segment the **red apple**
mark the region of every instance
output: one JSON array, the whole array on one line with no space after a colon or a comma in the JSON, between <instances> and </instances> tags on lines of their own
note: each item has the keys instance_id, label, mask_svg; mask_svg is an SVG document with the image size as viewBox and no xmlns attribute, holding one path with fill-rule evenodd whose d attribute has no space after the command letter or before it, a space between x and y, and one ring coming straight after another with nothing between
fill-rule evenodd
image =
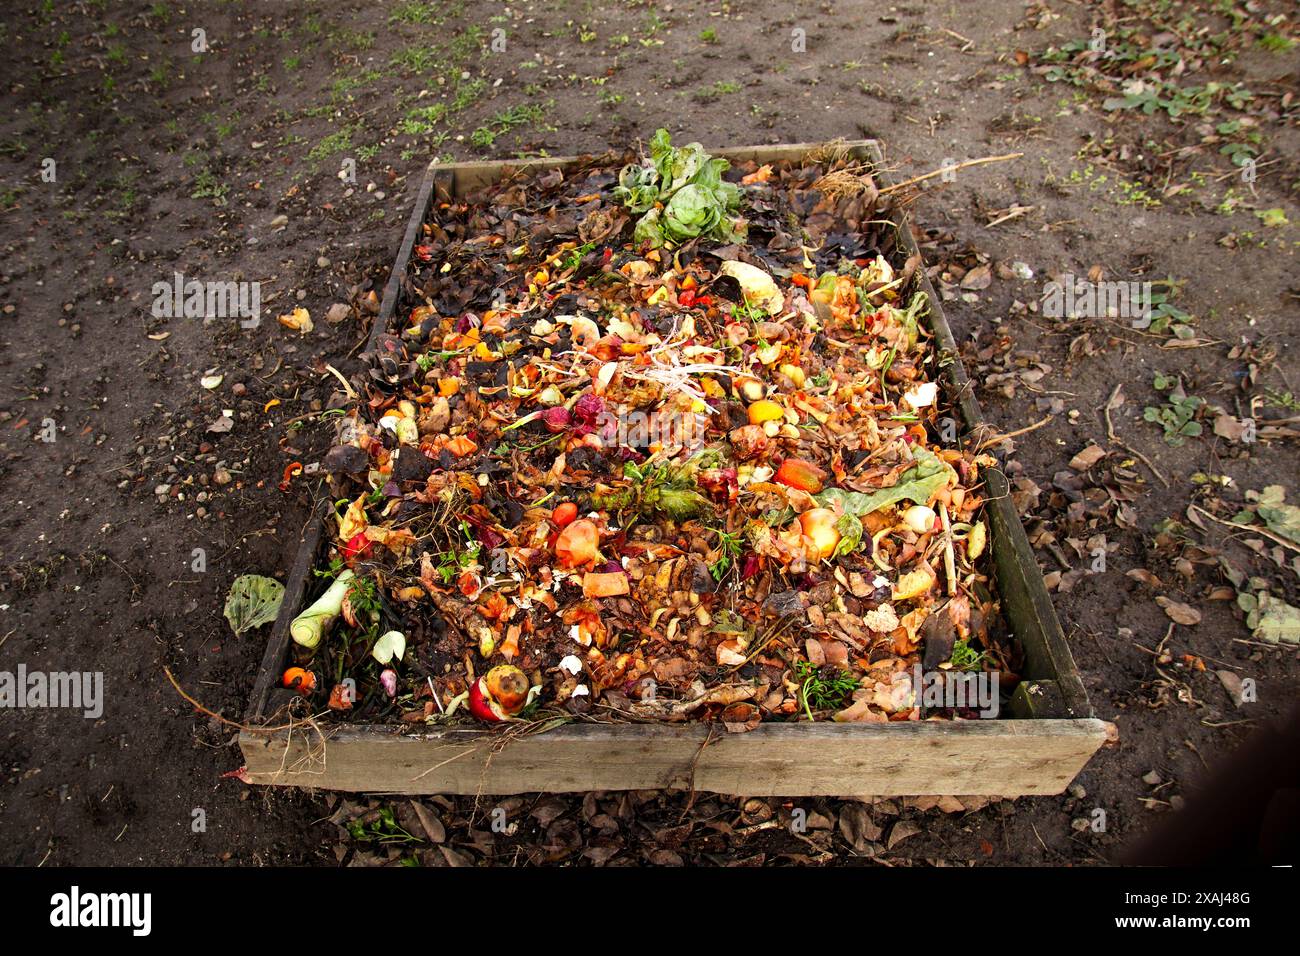
<instances>
[{"instance_id":1,"label":"red apple","mask_svg":"<svg viewBox=\"0 0 1300 956\"><path fill-rule=\"evenodd\" d=\"M486 722L499 722L517 715L525 705L530 687L527 676L517 667L510 665L498 665L474 682L469 689L468 704L470 712L477 718Z\"/></svg>"}]
</instances>

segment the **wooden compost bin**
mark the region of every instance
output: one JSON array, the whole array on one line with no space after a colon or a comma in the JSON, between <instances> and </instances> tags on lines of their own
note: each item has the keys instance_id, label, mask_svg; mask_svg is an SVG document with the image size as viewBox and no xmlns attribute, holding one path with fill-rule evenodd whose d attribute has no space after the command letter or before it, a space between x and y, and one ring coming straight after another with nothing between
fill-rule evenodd
<instances>
[{"instance_id":1,"label":"wooden compost bin","mask_svg":"<svg viewBox=\"0 0 1300 956\"><path fill-rule=\"evenodd\" d=\"M1095 718L1001 470L984 469L994 571L1003 614L1024 652L1023 674L1005 719L848 723L795 721L763 724L748 733L729 734L716 724L574 723L505 740L499 730L334 723L239 734L247 781L260 784L406 794L495 794L674 788L742 795L1027 795L1061 793L1114 729ZM462 196L511 174L568 166L574 157L429 165L383 296L370 343L409 307L403 289L412 250L435 200ZM266 724L292 695L277 680L289 661L289 623L304 606L312 569L323 562L329 538L323 531L331 503L323 499L306 527L251 697L245 723ZM922 268L916 273L931 302L928 323L946 365L942 383L968 434L983 422L937 295ZM798 160L824 143L719 149L713 153L735 163ZM880 167L882 157L874 140L842 144L856 157ZM918 253L905 212L897 212L899 246L906 257Z\"/></svg>"}]
</instances>

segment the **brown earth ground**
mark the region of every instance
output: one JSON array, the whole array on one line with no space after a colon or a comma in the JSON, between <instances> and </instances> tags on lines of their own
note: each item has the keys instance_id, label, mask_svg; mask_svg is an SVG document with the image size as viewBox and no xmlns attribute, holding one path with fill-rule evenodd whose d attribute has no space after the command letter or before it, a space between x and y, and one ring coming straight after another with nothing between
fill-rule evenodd
<instances>
[{"instance_id":1,"label":"brown earth ground","mask_svg":"<svg viewBox=\"0 0 1300 956\"><path fill-rule=\"evenodd\" d=\"M1229 520L1252 490L1279 483L1297 496L1296 230L1297 201L1294 19L1288 3L758 3L196 3L22 2L4 12L0 180L0 477L11 512L0 520L0 669L103 671L107 708L97 721L61 709L8 712L0 723L0 861L18 864L239 864L416 861L432 865L564 861L585 864L838 862L1048 864L1102 862L1192 792L1208 765L1297 697L1296 648L1255 642L1216 562L1216 549L1297 604L1296 552L1188 513L1192 501ZM330 430L313 416L332 391L325 361L348 370L369 316L324 321L331 304L352 302L385 278L427 161L597 151L648 136L659 125L709 146L880 137L898 179L934 170L945 160L1022 152L1018 160L969 169L922 192L913 210L989 420L1002 433L1050 420L1016 439L1012 456L1028 524L1097 714L1118 724L1119 747L1098 753L1067 795L1011 801L784 801L652 793L472 800L342 801L327 795L252 789L223 775L241 765L230 727L196 714L166 682L164 665L207 707L238 718L264 649L260 635L234 639L220 612L231 579L249 571L283 577L315 489L302 479L277 489L286 463L318 459ZM1131 31L1183 56L1178 86L1212 91L1189 113L1103 108L1109 92L1077 63L1051 74L1044 50L1090 37L1100 27L1114 50ZM1031 309L1050 274L1174 281L1191 338L1132 330L1123 319L1049 319ZM152 286L178 272L199 279L262 282L263 324L151 316ZM1186 393L1260 423L1256 444L1214 434L1215 411L1200 411L1205 433L1174 448L1141 412L1166 400L1152 386L1154 370L1181 376ZM386 848L338 828L356 815L390 806L414 841ZM273 320L296 303L309 308L317 329L301 338ZM1235 706L1216 670L1256 681L1258 702ZM1222 148L1236 142L1256 155L1258 179L1247 184ZM1142 80L1155 61L1140 49L1108 73ZM1195 607L1200 624L1173 624L1157 595ZM1067 463L1091 441L1112 454L1086 470ZM1110 440L1101 411L1117 382L1124 385ZM795 806L810 814L806 834L785 827ZM231 431L207 431L225 408L236 411ZM490 829L495 805L507 809L508 833ZM348 157L356 161L355 186L336 175ZM1107 569L1089 570L1102 534Z\"/></svg>"}]
</instances>

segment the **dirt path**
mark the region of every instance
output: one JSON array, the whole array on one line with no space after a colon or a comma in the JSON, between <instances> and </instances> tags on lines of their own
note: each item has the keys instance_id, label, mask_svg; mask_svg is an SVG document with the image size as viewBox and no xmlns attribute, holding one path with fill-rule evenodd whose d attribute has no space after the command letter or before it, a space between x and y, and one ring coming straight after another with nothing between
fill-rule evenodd
<instances>
[{"instance_id":1,"label":"dirt path","mask_svg":"<svg viewBox=\"0 0 1300 956\"><path fill-rule=\"evenodd\" d=\"M222 776L241 763L229 728L192 713L163 677L165 665L208 707L237 718L263 651L258 638L233 638L219 611L232 578L249 571L283 577L313 489L301 476L279 490L286 465L316 461L328 437L316 417L333 388L326 361L344 367L369 322L365 295L385 277L426 161L601 150L669 126L676 140L721 145L879 136L900 179L975 157L1022 151L1019 161L965 170L921 196L915 213L988 417L1003 432L1051 419L1016 441L1017 493L1097 711L1120 726L1121 747L1097 756L1069 795L989 804L796 802L816 816L806 835L763 824L788 819L792 803L647 794L506 802L514 832L492 832L487 801L425 801L430 828L403 802L396 818L425 841L410 848L426 864L547 860L761 863L871 858L1019 863L1097 862L1186 795L1204 766L1297 695L1296 649L1253 642L1215 549L1294 605L1300 571L1274 542L1199 518L1190 502L1230 519L1251 491L1279 483L1297 498L1296 401L1296 48L1282 2L1233 18L1230 4L1167 3L1166 27L1150 25L1143 4L971 4L727 3L568 4L369 3L326 0L296 12L258 3L32 3L3 22L0 207L5 229L0 294L0 468L8 503L0 549L0 669L102 671L105 710L98 720L65 710L20 710L0 722L2 862L29 864L377 862L407 850L379 851L335 827L366 808L304 794L255 791ZM1172 326L1157 335L1112 318L1050 318L1033 309L1052 274L1114 280L1174 280ZM157 315L155 282L260 282L261 324ZM1224 413L1197 411L1204 433L1172 446L1142 409L1178 410L1156 370ZM1184 59L1176 86L1106 91L1096 68L1148 81L1169 48ZM1052 45L1095 40L1120 64L1040 56ZM1259 701L1236 707L1215 671L1254 680ZM274 321L297 304L310 310L316 330L302 337ZM1195 607L1200 624L1172 624L1157 595ZM1113 453L1085 469L1067 465L1091 441ZM1223 419L1255 418L1258 441L1243 441ZM1119 383L1126 401L1112 409L1113 439L1101 411ZM1251 184L1232 157L1257 159ZM352 306L338 323L325 320L334 303Z\"/></svg>"}]
</instances>

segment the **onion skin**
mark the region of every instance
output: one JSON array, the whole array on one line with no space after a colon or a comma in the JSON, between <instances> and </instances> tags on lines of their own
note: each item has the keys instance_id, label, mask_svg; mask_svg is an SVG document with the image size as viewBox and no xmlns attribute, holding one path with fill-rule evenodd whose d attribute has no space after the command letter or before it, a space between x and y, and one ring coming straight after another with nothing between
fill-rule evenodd
<instances>
[{"instance_id":1,"label":"onion skin","mask_svg":"<svg viewBox=\"0 0 1300 956\"><path fill-rule=\"evenodd\" d=\"M902 515L902 521L908 529L918 534L922 534L932 529L937 516L935 510L923 505L914 505L904 511Z\"/></svg>"},{"instance_id":2,"label":"onion skin","mask_svg":"<svg viewBox=\"0 0 1300 956\"><path fill-rule=\"evenodd\" d=\"M801 514L798 519L803 535L812 540L816 547L818 560L825 560L833 554L842 536L835 526L839 515L827 508L815 508Z\"/></svg>"},{"instance_id":3,"label":"onion skin","mask_svg":"<svg viewBox=\"0 0 1300 956\"><path fill-rule=\"evenodd\" d=\"M552 433L559 433L569 430L571 419L569 411L565 408L560 406L547 409L542 413L541 418L546 429Z\"/></svg>"}]
</instances>

